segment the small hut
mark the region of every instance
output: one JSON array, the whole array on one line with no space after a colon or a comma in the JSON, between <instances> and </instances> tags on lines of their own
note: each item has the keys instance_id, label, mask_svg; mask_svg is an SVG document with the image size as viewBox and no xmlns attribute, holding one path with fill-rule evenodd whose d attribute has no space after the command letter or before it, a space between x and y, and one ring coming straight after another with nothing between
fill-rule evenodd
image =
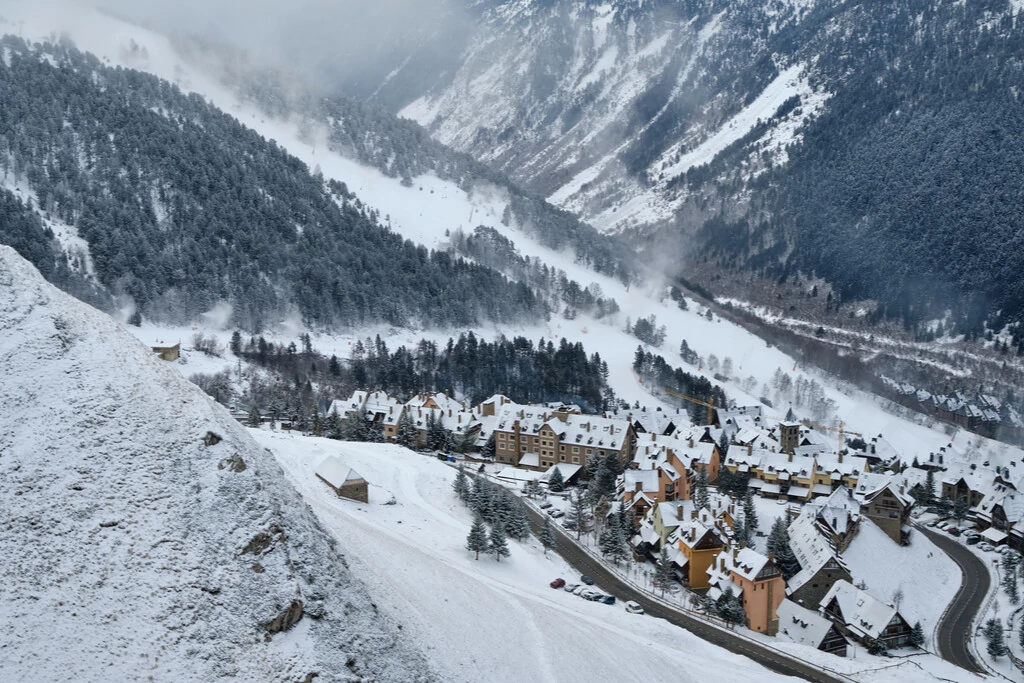
<instances>
[{"instance_id":1,"label":"small hut","mask_svg":"<svg viewBox=\"0 0 1024 683\"><path fill-rule=\"evenodd\" d=\"M344 465L340 459L334 456L330 456L319 465L315 472L316 476L334 490L338 496L366 503L368 502L368 482L353 469Z\"/></svg>"}]
</instances>

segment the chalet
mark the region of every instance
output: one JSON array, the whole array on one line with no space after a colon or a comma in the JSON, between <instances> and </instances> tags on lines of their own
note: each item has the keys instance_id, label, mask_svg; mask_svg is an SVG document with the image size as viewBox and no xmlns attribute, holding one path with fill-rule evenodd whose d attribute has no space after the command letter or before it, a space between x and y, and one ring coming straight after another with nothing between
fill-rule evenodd
<instances>
[{"instance_id":1,"label":"chalet","mask_svg":"<svg viewBox=\"0 0 1024 683\"><path fill-rule=\"evenodd\" d=\"M180 355L180 342L172 346L152 346L151 350L158 355L161 360L168 361L175 361L179 359Z\"/></svg>"},{"instance_id":2,"label":"chalet","mask_svg":"<svg viewBox=\"0 0 1024 683\"><path fill-rule=\"evenodd\" d=\"M910 513L914 505L914 499L907 494L904 483L898 483L892 475L870 474L862 477L854 492L855 497L861 502L861 514L876 524L895 542L901 545L908 544L911 530L909 525Z\"/></svg>"},{"instance_id":3,"label":"chalet","mask_svg":"<svg viewBox=\"0 0 1024 683\"><path fill-rule=\"evenodd\" d=\"M911 627L893 606L883 603L866 592L855 587L847 581L838 581L820 603L821 614L832 621L843 635L866 646L878 640L887 650L908 646L910 642Z\"/></svg>"},{"instance_id":4,"label":"chalet","mask_svg":"<svg viewBox=\"0 0 1024 683\"><path fill-rule=\"evenodd\" d=\"M316 468L315 473L317 477L331 488L338 496L365 503L368 503L368 485L365 479L354 470L344 465L340 459L334 456L330 456L326 459Z\"/></svg>"},{"instance_id":5,"label":"chalet","mask_svg":"<svg viewBox=\"0 0 1024 683\"><path fill-rule=\"evenodd\" d=\"M778 637L841 657L846 657L848 642L833 622L813 611L805 608L790 600L784 600L778 608L779 626Z\"/></svg>"},{"instance_id":6,"label":"chalet","mask_svg":"<svg viewBox=\"0 0 1024 683\"><path fill-rule=\"evenodd\" d=\"M781 572L771 559L750 548L740 549L734 546L724 548L717 556L708 571L710 589L707 594L715 600L729 588L741 599L745 615L745 625L752 630L774 636L779 630L778 606L785 600L786 585Z\"/></svg>"},{"instance_id":7,"label":"chalet","mask_svg":"<svg viewBox=\"0 0 1024 683\"><path fill-rule=\"evenodd\" d=\"M724 527L722 522L714 517L707 509L698 510L690 508L689 519L679 520L678 526L668 538L668 542L678 548L685 559L680 563L685 583L692 589L708 588L708 571L718 554L722 551L731 532ZM680 505L677 510L681 515L684 509Z\"/></svg>"},{"instance_id":8,"label":"chalet","mask_svg":"<svg viewBox=\"0 0 1024 683\"><path fill-rule=\"evenodd\" d=\"M835 547L821 531L817 515L818 511L807 505L789 526L790 546L801 568L787 583L786 591L790 600L809 608L816 607L837 581L852 581L852 575Z\"/></svg>"},{"instance_id":9,"label":"chalet","mask_svg":"<svg viewBox=\"0 0 1024 683\"><path fill-rule=\"evenodd\" d=\"M815 513L815 524L819 532L825 537L826 541L840 553L846 549L859 529L861 504L854 496L852 490L845 487L837 488L829 497L820 497L808 503L807 507Z\"/></svg>"},{"instance_id":10,"label":"chalet","mask_svg":"<svg viewBox=\"0 0 1024 683\"><path fill-rule=\"evenodd\" d=\"M974 511L974 518L986 539L996 544L1005 542L1019 550L1024 547L1021 543L1024 529L1024 493L1015 490L1004 484L995 483Z\"/></svg>"}]
</instances>

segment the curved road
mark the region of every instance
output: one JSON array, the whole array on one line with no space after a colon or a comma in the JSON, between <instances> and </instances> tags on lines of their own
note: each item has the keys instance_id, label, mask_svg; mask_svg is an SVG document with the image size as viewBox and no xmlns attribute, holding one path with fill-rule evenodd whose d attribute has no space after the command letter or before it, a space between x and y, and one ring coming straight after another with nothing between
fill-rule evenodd
<instances>
[{"instance_id":1,"label":"curved road","mask_svg":"<svg viewBox=\"0 0 1024 683\"><path fill-rule=\"evenodd\" d=\"M972 634L972 623L988 593L991 581L989 572L984 562L956 539L918 524L917 529L930 539L958 565L962 573L961 586L946 612L938 627L937 636L939 653L942 658L962 668L981 674L988 673L978 663L970 652L967 643Z\"/></svg>"},{"instance_id":2,"label":"curved road","mask_svg":"<svg viewBox=\"0 0 1024 683\"><path fill-rule=\"evenodd\" d=\"M610 572L572 542L558 524L553 524L556 534L555 550L579 571L594 578L596 583L615 594L620 600L632 600L642 605L647 613L685 629L702 639L732 652L743 655L778 673L818 683L840 683L840 679L833 677L818 669L759 645L746 639L713 626L699 619L652 600L632 587ZM527 510L535 533L539 533L544 517L527 505Z\"/></svg>"}]
</instances>

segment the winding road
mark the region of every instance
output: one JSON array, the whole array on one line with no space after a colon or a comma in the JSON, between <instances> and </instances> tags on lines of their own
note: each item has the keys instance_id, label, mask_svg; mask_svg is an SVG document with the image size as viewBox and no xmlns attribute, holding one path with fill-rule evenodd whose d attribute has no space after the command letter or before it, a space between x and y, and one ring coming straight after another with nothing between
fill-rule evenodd
<instances>
[{"instance_id":1,"label":"winding road","mask_svg":"<svg viewBox=\"0 0 1024 683\"><path fill-rule=\"evenodd\" d=\"M966 670L983 674L987 673L975 659L968 646L968 640L972 634L972 624L988 593L991 581L989 572L983 560L954 538L920 525L916 525L917 529L933 542L958 565L962 573L961 586L938 626L937 637L939 654L944 659Z\"/></svg>"},{"instance_id":2,"label":"winding road","mask_svg":"<svg viewBox=\"0 0 1024 683\"><path fill-rule=\"evenodd\" d=\"M597 584L616 595L620 600L632 600L642 605L648 614L665 620L689 631L703 640L749 658L778 673L818 683L840 683L840 679L829 675L819 669L783 655L771 649L716 627L683 612L671 608L644 595L607 570L597 561L577 546L558 525L552 525L556 532L555 551L582 573L593 577ZM528 506L527 510L535 533L539 533L545 517Z\"/></svg>"}]
</instances>

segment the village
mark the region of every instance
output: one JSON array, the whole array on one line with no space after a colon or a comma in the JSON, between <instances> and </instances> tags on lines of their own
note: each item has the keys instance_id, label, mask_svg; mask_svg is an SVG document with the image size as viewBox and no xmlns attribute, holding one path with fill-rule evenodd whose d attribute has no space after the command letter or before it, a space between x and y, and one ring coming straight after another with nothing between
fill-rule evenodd
<instances>
[{"instance_id":1,"label":"village","mask_svg":"<svg viewBox=\"0 0 1024 683\"><path fill-rule=\"evenodd\" d=\"M916 525L949 520L950 532L980 553L1017 558L1024 538L1024 473L975 463L952 442L911 466L882 435L870 437L790 419L772 420L759 405L708 409L709 424L695 426L686 410L635 408L590 416L571 404L521 405L499 394L471 407L444 394L418 395L405 402L380 391L357 391L349 398L335 400L313 430L335 438L389 442L434 454L460 469L489 479L540 503L538 509L580 539L592 535L594 546L618 565L611 530L621 527L627 561L647 568L646 574L661 591L688 595L691 607L732 626L843 657L861 650L876 654L932 647L937 620L945 604L928 607L911 603L922 593L880 585L873 569L857 572L845 556L855 541L860 553L896 557L915 545ZM367 483L358 473L327 459L315 473L339 495L366 503ZM951 600L961 578L951 573L944 588Z\"/></svg>"}]
</instances>

